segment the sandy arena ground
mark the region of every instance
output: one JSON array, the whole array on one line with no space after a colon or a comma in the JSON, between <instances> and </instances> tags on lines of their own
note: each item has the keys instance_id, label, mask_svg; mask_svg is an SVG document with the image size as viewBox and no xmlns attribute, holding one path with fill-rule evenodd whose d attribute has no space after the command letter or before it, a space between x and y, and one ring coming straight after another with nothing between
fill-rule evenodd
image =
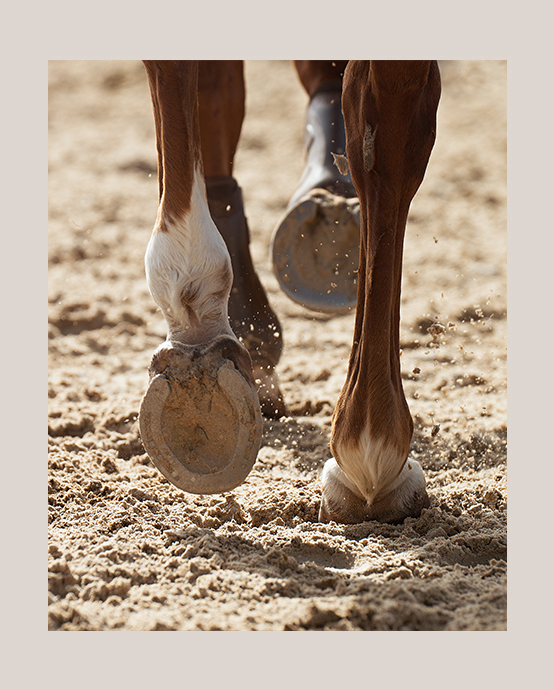
<instances>
[{"instance_id":1,"label":"sandy arena ground","mask_svg":"<svg viewBox=\"0 0 554 690\"><path fill-rule=\"evenodd\" d=\"M143 67L139 62L50 62L49 121L49 630L505 630L507 626L506 453L507 446L506 333L506 62L442 62L443 91L438 118L438 137L423 184L412 205L405 244L401 337L403 381L416 427L411 452L426 472L432 505L419 517L396 527L370 522L352 526L317 523L321 469L327 457L332 409L344 379L353 330L353 314L337 317L314 314L292 303L279 289L268 259L271 234L302 173L305 96L290 62L247 62L247 111L235 172L244 194L255 264L284 328L285 349L278 371L291 416L266 423L259 458L244 485L224 495L196 496L175 489L148 460L139 437L137 416L152 352L165 337L165 323L147 290L142 262L157 208L156 153L150 97ZM433 338L426 329L436 320L446 327L441 338Z\"/></svg>"}]
</instances>

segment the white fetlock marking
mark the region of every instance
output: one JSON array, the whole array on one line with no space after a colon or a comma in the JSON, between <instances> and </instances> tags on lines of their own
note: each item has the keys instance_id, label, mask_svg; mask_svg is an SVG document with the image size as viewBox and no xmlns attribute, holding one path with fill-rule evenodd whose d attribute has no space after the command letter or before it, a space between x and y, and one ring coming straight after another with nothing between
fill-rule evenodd
<instances>
[{"instance_id":1,"label":"white fetlock marking","mask_svg":"<svg viewBox=\"0 0 554 690\"><path fill-rule=\"evenodd\" d=\"M357 487L358 491L370 504L375 498L379 494L395 480L405 462L405 454L399 452L398 447L391 444L380 438L374 439L366 428L358 440L350 443L340 448L341 467L343 472L353 484Z\"/></svg>"},{"instance_id":2,"label":"white fetlock marking","mask_svg":"<svg viewBox=\"0 0 554 690\"><path fill-rule=\"evenodd\" d=\"M379 492L379 499L392 493L394 491L398 491L393 501L399 505L409 501L415 493L425 488L425 477L419 462L408 457L398 477L389 485ZM321 480L330 501L340 499L340 490L337 483L342 485L351 491L357 497L367 500L355 483L350 480L334 458L330 458L325 464L322 473Z\"/></svg>"},{"instance_id":3,"label":"white fetlock marking","mask_svg":"<svg viewBox=\"0 0 554 690\"><path fill-rule=\"evenodd\" d=\"M205 342L218 335L233 335L228 322L227 299L232 283L232 268L227 248L210 215L206 199L203 180L197 169L194 178L190 211L183 219L163 218L167 232L158 229L162 219L159 217L146 251L145 268L148 287L153 298L162 311L168 325L168 339L174 338L186 342ZM185 296L186 305L182 304Z\"/></svg>"}]
</instances>

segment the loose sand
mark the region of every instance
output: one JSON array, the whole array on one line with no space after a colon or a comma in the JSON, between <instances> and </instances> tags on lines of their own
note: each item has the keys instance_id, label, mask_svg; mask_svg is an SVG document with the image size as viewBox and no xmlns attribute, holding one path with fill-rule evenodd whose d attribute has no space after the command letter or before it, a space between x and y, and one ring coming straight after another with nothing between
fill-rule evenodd
<instances>
[{"instance_id":1,"label":"loose sand","mask_svg":"<svg viewBox=\"0 0 554 690\"><path fill-rule=\"evenodd\" d=\"M506 62L442 62L443 90L438 119L438 137L424 182L412 205L405 244L401 337L403 382L416 427L411 451L426 471L432 504L421 517L395 527L370 522L353 526L317 523L320 471L327 457L332 409L344 379L353 328L353 315L331 317L315 314L292 303L279 289L268 260L270 236L301 176L305 97L290 62L247 62L247 111L235 172L244 194L255 264L285 331L285 349L278 371L291 416L264 424L262 446L251 474L240 488L223 495L195 496L176 490L150 462L139 439L137 415L152 352L165 337L165 324L146 288L142 261L157 207L156 156L150 97L140 62L50 62L49 129L49 628L59 630L506 630L506 398ZM444 332L427 331L435 321L445 326Z\"/></svg>"}]
</instances>

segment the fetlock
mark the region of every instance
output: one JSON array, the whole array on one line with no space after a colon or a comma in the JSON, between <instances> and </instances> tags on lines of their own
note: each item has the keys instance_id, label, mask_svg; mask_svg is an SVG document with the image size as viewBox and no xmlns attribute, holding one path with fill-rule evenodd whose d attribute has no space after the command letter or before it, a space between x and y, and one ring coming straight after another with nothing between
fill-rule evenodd
<instances>
[{"instance_id":1,"label":"fetlock","mask_svg":"<svg viewBox=\"0 0 554 690\"><path fill-rule=\"evenodd\" d=\"M334 88L319 91L311 97L306 113L305 134L306 160L304 171L298 186L289 203L288 208L292 208L298 201L313 189L324 189L340 197L351 198L357 196L349 172L340 172L335 161L335 156L344 157L346 150L346 138L341 103L341 89Z\"/></svg>"},{"instance_id":2,"label":"fetlock","mask_svg":"<svg viewBox=\"0 0 554 690\"><path fill-rule=\"evenodd\" d=\"M206 178L207 195L210 212L215 224L223 238L230 253L234 277L228 305L229 318L232 330L250 353L254 371L267 372L267 377L276 382L273 370L279 361L283 347L283 338L281 325L270 305L266 294L253 265L249 247L250 238L248 225L244 210L241 190L234 177ZM280 391L274 382L267 393L268 386L263 375L259 387L260 403L265 416L280 416L286 412Z\"/></svg>"},{"instance_id":3,"label":"fetlock","mask_svg":"<svg viewBox=\"0 0 554 690\"><path fill-rule=\"evenodd\" d=\"M281 288L290 299L313 311L336 314L346 313L356 305L360 217L359 204L345 156L346 140L340 89L334 86L317 92L311 97L306 114L306 162L301 180L273 234L271 256L275 275Z\"/></svg>"}]
</instances>

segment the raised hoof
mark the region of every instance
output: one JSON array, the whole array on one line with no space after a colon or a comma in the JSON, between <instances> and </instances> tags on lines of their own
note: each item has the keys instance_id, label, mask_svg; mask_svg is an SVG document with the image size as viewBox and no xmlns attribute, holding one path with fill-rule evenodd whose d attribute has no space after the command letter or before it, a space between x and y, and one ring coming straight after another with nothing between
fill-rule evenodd
<instances>
[{"instance_id":1,"label":"raised hoof","mask_svg":"<svg viewBox=\"0 0 554 690\"><path fill-rule=\"evenodd\" d=\"M243 346L231 337L221 336L204 345L189 346L174 342L165 342L154 354L150 368L151 380L140 406L139 425L142 441L151 460L166 478L179 488L190 493L201 494L219 493L231 490L243 482L253 466L261 443L262 419L247 352Z\"/></svg>"},{"instance_id":2,"label":"raised hoof","mask_svg":"<svg viewBox=\"0 0 554 690\"><path fill-rule=\"evenodd\" d=\"M429 507L430 503L425 486L424 474L418 462L410 459L407 460L402 471L391 487L382 495L378 495L370 505L344 473L332 457L324 466L322 477L323 492L319 515L319 522L335 522L345 524L354 524L369 521L397 524L401 523L408 517L419 517L423 509Z\"/></svg>"},{"instance_id":3,"label":"raised hoof","mask_svg":"<svg viewBox=\"0 0 554 690\"><path fill-rule=\"evenodd\" d=\"M336 314L346 313L355 306L357 293L357 273L359 258L359 238L360 216L358 199L337 196L323 189L314 189L289 210L278 225L272 240L272 261L275 274L282 289L292 300L314 311Z\"/></svg>"}]
</instances>

